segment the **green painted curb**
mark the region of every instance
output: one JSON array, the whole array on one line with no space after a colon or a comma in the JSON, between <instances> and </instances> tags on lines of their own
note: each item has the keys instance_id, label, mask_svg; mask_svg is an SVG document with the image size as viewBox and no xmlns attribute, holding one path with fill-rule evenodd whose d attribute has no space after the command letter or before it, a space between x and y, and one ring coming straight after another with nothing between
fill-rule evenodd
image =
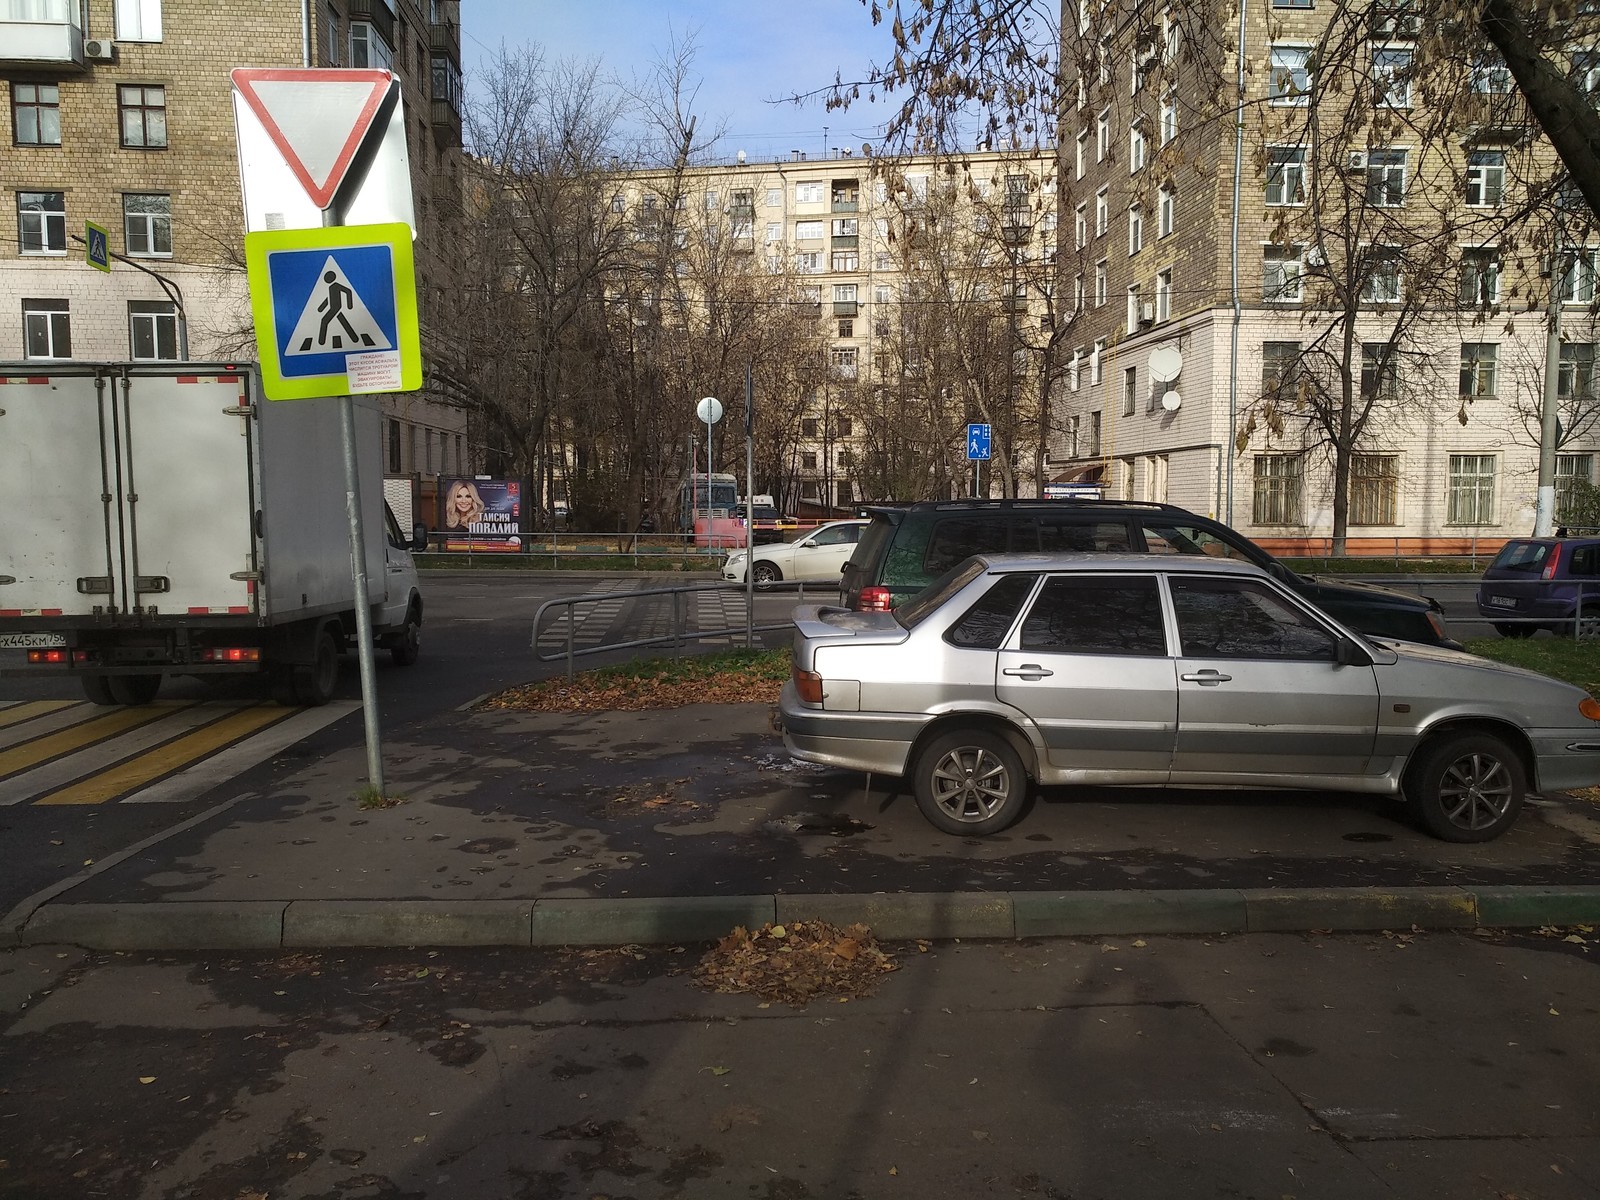
<instances>
[{"instance_id":1,"label":"green painted curb","mask_svg":"<svg viewBox=\"0 0 1600 1200\"><path fill-rule=\"evenodd\" d=\"M1244 932L1248 927L1244 893L1230 889L1199 889L1192 891L1135 892L1125 891L1095 891L1058 893L1012 892L1015 915L1016 937L1089 936L1152 933L1205 933Z\"/></svg>"},{"instance_id":2,"label":"green painted curb","mask_svg":"<svg viewBox=\"0 0 1600 1200\"><path fill-rule=\"evenodd\" d=\"M784 895L776 897L777 921L784 924L811 919L843 925L861 923L870 927L875 937L884 940L971 938L1011 938L1015 936L1012 899L1005 893L888 893L864 895L850 894Z\"/></svg>"},{"instance_id":3,"label":"green painted curb","mask_svg":"<svg viewBox=\"0 0 1600 1200\"><path fill-rule=\"evenodd\" d=\"M1428 929L1470 929L1480 924L1473 894L1460 888L1336 888L1332 889L1242 889L1248 913L1248 932L1309 930L1364 931L1405 928L1415 925Z\"/></svg>"},{"instance_id":4,"label":"green painted curb","mask_svg":"<svg viewBox=\"0 0 1600 1200\"><path fill-rule=\"evenodd\" d=\"M1535 927L1545 925L1600 924L1600 886L1573 886L1569 887L1480 887L1472 889L1476 898L1478 923L1485 926L1516 927Z\"/></svg>"},{"instance_id":5,"label":"green painted curb","mask_svg":"<svg viewBox=\"0 0 1600 1200\"><path fill-rule=\"evenodd\" d=\"M737 926L756 928L776 919L773 896L618 899L562 899L537 901L532 907L530 943L534 946L647 944L719 940Z\"/></svg>"},{"instance_id":6,"label":"green painted curb","mask_svg":"<svg viewBox=\"0 0 1600 1200\"><path fill-rule=\"evenodd\" d=\"M283 915L282 946L300 948L422 946L455 947L480 946L528 946L532 901L415 901L313 900L291 902Z\"/></svg>"},{"instance_id":7,"label":"green painted curb","mask_svg":"<svg viewBox=\"0 0 1600 1200\"><path fill-rule=\"evenodd\" d=\"M240 949L279 949L287 901L231 902L192 901L151 904L50 904L37 910L20 933L20 944L67 943L93 949L138 951Z\"/></svg>"}]
</instances>

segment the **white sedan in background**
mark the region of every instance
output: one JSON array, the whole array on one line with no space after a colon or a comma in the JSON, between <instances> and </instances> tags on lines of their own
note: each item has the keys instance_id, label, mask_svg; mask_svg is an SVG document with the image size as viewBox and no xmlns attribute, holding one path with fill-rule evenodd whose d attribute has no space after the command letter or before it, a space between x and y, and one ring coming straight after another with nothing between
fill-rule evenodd
<instances>
[{"instance_id":1,"label":"white sedan in background","mask_svg":"<svg viewBox=\"0 0 1600 1200\"><path fill-rule=\"evenodd\" d=\"M838 581L844 564L853 552L863 529L870 523L865 520L845 520L825 524L793 542L758 545L754 551L753 579L757 586L765 586L784 581ZM729 555L722 570L724 580L745 582L749 553L738 549Z\"/></svg>"}]
</instances>

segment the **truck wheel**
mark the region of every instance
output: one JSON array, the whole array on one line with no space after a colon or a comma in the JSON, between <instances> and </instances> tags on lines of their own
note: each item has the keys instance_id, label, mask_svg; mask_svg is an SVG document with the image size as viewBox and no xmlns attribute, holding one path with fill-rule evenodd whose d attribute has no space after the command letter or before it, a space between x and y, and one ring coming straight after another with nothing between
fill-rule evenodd
<instances>
[{"instance_id":1,"label":"truck wheel","mask_svg":"<svg viewBox=\"0 0 1600 1200\"><path fill-rule=\"evenodd\" d=\"M294 673L294 689L298 703L307 706L323 706L332 699L337 687L339 668L339 650L332 633L325 629L318 635L314 661L310 667L296 667Z\"/></svg>"},{"instance_id":2,"label":"truck wheel","mask_svg":"<svg viewBox=\"0 0 1600 1200\"><path fill-rule=\"evenodd\" d=\"M416 662L420 653L420 623L414 610L408 613L405 625L402 631L389 646L393 662L400 666L410 666Z\"/></svg>"},{"instance_id":3,"label":"truck wheel","mask_svg":"<svg viewBox=\"0 0 1600 1200\"><path fill-rule=\"evenodd\" d=\"M141 706L149 704L155 697L160 687L161 679L159 675L108 676L109 688L112 696L116 703L129 706Z\"/></svg>"},{"instance_id":4,"label":"truck wheel","mask_svg":"<svg viewBox=\"0 0 1600 1200\"><path fill-rule=\"evenodd\" d=\"M96 705L109 706L118 703L111 691L109 676L94 674L81 676L81 682L83 690L88 700Z\"/></svg>"},{"instance_id":5,"label":"truck wheel","mask_svg":"<svg viewBox=\"0 0 1600 1200\"><path fill-rule=\"evenodd\" d=\"M294 681L294 673L292 668L280 666L272 669L270 680L271 694L275 702L284 707L296 707L299 703Z\"/></svg>"}]
</instances>

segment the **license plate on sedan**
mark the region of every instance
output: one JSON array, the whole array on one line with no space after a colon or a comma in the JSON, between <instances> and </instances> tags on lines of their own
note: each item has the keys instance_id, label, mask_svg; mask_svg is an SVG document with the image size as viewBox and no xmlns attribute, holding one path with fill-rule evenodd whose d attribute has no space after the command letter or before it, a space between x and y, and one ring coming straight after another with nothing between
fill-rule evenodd
<instances>
[{"instance_id":1,"label":"license plate on sedan","mask_svg":"<svg viewBox=\"0 0 1600 1200\"><path fill-rule=\"evenodd\" d=\"M51 648L64 647L67 643L64 635L53 633L10 633L0 635L0 648Z\"/></svg>"},{"instance_id":2,"label":"license plate on sedan","mask_svg":"<svg viewBox=\"0 0 1600 1200\"><path fill-rule=\"evenodd\" d=\"M1487 598L1490 605L1505 608L1513 608L1517 607L1518 602L1515 597L1505 596L1491 596Z\"/></svg>"}]
</instances>

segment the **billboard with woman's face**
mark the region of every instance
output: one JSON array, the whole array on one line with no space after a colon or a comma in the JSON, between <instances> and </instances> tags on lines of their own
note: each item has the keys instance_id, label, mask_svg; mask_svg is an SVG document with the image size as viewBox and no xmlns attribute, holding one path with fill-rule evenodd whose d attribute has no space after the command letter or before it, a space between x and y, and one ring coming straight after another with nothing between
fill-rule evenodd
<instances>
[{"instance_id":1,"label":"billboard with woman's face","mask_svg":"<svg viewBox=\"0 0 1600 1200\"><path fill-rule=\"evenodd\" d=\"M520 552L522 526L521 481L480 477L445 477L439 490L439 524L444 551L501 552Z\"/></svg>"}]
</instances>

